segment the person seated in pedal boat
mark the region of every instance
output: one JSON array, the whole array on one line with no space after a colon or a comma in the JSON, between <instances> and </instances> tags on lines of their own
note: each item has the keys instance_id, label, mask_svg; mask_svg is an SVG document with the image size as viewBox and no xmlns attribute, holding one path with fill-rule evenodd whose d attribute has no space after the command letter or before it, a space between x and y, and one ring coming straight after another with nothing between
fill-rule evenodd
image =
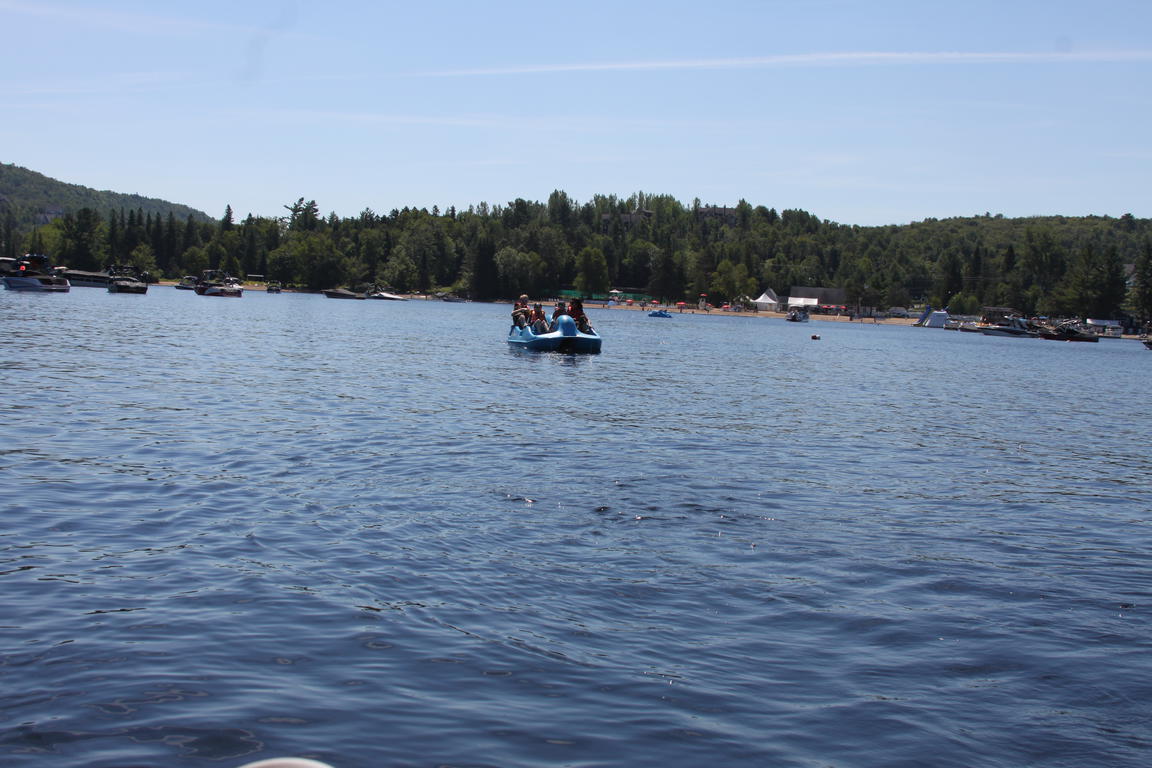
<instances>
[{"instance_id":1,"label":"person seated in pedal boat","mask_svg":"<svg viewBox=\"0 0 1152 768\"><path fill-rule=\"evenodd\" d=\"M575 322L578 330L582 333L591 333L592 331L589 320L583 309L582 300L578 298L572 300L569 310L569 314Z\"/></svg>"},{"instance_id":2,"label":"person seated in pedal boat","mask_svg":"<svg viewBox=\"0 0 1152 768\"><path fill-rule=\"evenodd\" d=\"M534 333L539 334L547 333L549 330L549 321L540 303L535 303L530 313L528 322Z\"/></svg>"},{"instance_id":3,"label":"person seated in pedal boat","mask_svg":"<svg viewBox=\"0 0 1152 768\"><path fill-rule=\"evenodd\" d=\"M558 326L558 318L562 315L568 314L568 309L563 301L558 301L551 315L549 329L555 331Z\"/></svg>"},{"instance_id":4,"label":"person seated in pedal boat","mask_svg":"<svg viewBox=\"0 0 1152 768\"><path fill-rule=\"evenodd\" d=\"M523 293L515 303L511 314L515 326L519 328L525 328L529 323L529 316L531 312L528 301L528 296Z\"/></svg>"}]
</instances>

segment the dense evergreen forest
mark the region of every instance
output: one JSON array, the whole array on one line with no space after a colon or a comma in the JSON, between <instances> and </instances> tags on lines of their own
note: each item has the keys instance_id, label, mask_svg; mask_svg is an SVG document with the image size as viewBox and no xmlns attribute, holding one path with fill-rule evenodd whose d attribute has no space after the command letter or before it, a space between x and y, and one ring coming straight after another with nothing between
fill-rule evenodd
<instances>
[{"instance_id":1,"label":"dense evergreen forest","mask_svg":"<svg viewBox=\"0 0 1152 768\"><path fill-rule=\"evenodd\" d=\"M713 303L747 300L768 287L785 297L793 285L842 288L852 306L883 308L927 303L961 313L978 313L981 306L1009 306L1031 314L1152 320L1152 220L1132 217L1036 217L1012 219L990 215L878 227L836 224L801 210L778 210L741 201L733 207L682 203L668 195L597 196L583 204L556 190L543 203L518 199L505 205L478 204L465 211L403 208L384 215L367 209L351 219L321 214L317 202L301 198L284 208L284 216L235 219L229 206L219 220L121 207L102 211L85 206L37 227L20 227L7 215L2 232L4 253L42 252L75 269L97 269L109 263L129 263L170 278L218 267L238 275L256 274L307 290L378 285L402 292L451 292L483 301L526 293L544 298L570 288L591 297L612 287L673 302L707 293Z\"/></svg>"}]
</instances>

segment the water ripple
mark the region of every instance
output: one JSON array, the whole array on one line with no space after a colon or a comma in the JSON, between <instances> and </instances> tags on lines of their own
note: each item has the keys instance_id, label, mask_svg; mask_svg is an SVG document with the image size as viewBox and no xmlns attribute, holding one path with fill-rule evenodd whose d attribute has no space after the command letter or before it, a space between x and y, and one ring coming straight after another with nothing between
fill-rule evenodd
<instances>
[{"instance_id":1,"label":"water ripple","mask_svg":"<svg viewBox=\"0 0 1152 768\"><path fill-rule=\"evenodd\" d=\"M81 289L47 302L0 292L1 359L12 398L0 406L0 469L7 525L0 533L2 763L97 768L160 764L231 765L274 754L308 755L339 765L838 765L1139 766L1148 749L1147 595L1152 588L1143 369L1152 357L1128 342L1065 346L896 327L827 325L818 344L782 321L683 315L657 325L639 313L594 311L606 348L596 357L523 354L500 343L504 308L479 305L334 301L288 293L221 303L160 287L131 303ZM1105 368L1113 384L1073 403L1066 395ZM123 327L150 328L125 347ZM24 358L29 342L58 354Z\"/></svg>"}]
</instances>

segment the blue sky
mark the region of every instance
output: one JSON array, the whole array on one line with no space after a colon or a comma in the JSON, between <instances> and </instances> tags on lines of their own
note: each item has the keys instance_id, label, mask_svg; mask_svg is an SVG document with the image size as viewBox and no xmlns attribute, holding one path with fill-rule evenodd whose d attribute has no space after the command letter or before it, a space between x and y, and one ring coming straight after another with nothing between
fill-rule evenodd
<instances>
[{"instance_id":1,"label":"blue sky","mask_svg":"<svg viewBox=\"0 0 1152 768\"><path fill-rule=\"evenodd\" d=\"M691 202L797 208L846 224L877 225L972 214L1152 216L1152 4L1144 0L955 2L862 0L562 3L243 0L191 2L0 0L0 162L14 163L67 182L177 201L219 216L229 203L237 215L280 215L297 198L315 199L322 212L352 217L362 211L545 199L556 188L582 203L597 194L661 193Z\"/></svg>"}]
</instances>

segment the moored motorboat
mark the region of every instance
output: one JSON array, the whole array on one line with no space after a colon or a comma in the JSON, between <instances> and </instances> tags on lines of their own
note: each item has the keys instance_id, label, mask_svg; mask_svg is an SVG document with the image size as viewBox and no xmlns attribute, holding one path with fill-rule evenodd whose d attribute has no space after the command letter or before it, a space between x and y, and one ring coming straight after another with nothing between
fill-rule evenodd
<instances>
[{"instance_id":1,"label":"moored motorboat","mask_svg":"<svg viewBox=\"0 0 1152 768\"><path fill-rule=\"evenodd\" d=\"M198 279L196 276L192 275L185 276L172 287L183 290L195 290Z\"/></svg>"},{"instance_id":2,"label":"moored motorboat","mask_svg":"<svg viewBox=\"0 0 1152 768\"><path fill-rule=\"evenodd\" d=\"M276 281L271 281L266 284L266 293L271 294L278 294L282 292L282 286L280 282Z\"/></svg>"},{"instance_id":3,"label":"moored motorboat","mask_svg":"<svg viewBox=\"0 0 1152 768\"><path fill-rule=\"evenodd\" d=\"M1017 337L1024 337L1035 336L1036 334L1028 328L1022 319L1015 318L1007 322L992 324L980 324L975 328L982 334L988 336Z\"/></svg>"},{"instance_id":4,"label":"moored motorboat","mask_svg":"<svg viewBox=\"0 0 1152 768\"><path fill-rule=\"evenodd\" d=\"M374 290L367 293L364 298L369 299L380 300L407 301L406 297L400 295L379 290Z\"/></svg>"},{"instance_id":5,"label":"moored motorboat","mask_svg":"<svg viewBox=\"0 0 1152 768\"><path fill-rule=\"evenodd\" d=\"M1039 334L1041 339L1081 342L1099 342L1099 335L1087 329L1076 320L1061 322L1054 326L1045 327L1040 330Z\"/></svg>"},{"instance_id":6,"label":"moored motorboat","mask_svg":"<svg viewBox=\"0 0 1152 768\"><path fill-rule=\"evenodd\" d=\"M58 270L48 267L47 257L39 254L27 254L13 265L10 271L3 274L3 281L6 289L15 291L38 292L69 292L71 283Z\"/></svg>"},{"instance_id":7,"label":"moored motorboat","mask_svg":"<svg viewBox=\"0 0 1152 768\"><path fill-rule=\"evenodd\" d=\"M243 289L238 279L221 270L205 270L197 281L194 289L197 295L223 297L241 297Z\"/></svg>"},{"instance_id":8,"label":"moored motorboat","mask_svg":"<svg viewBox=\"0 0 1152 768\"><path fill-rule=\"evenodd\" d=\"M1143 339L1142 342L1145 347L1150 350L1152 350L1152 339Z\"/></svg>"},{"instance_id":9,"label":"moored motorboat","mask_svg":"<svg viewBox=\"0 0 1152 768\"><path fill-rule=\"evenodd\" d=\"M809 313L803 309L790 309L784 319L789 322L809 322L810 318Z\"/></svg>"},{"instance_id":10,"label":"moored motorboat","mask_svg":"<svg viewBox=\"0 0 1152 768\"><path fill-rule=\"evenodd\" d=\"M980 322L975 325L974 329L984 335L989 336L1012 337L1034 337L1038 335L1036 330L1030 327L1018 310L1004 307L984 307ZM961 330L968 330L961 325Z\"/></svg>"},{"instance_id":11,"label":"moored motorboat","mask_svg":"<svg viewBox=\"0 0 1152 768\"><path fill-rule=\"evenodd\" d=\"M513 324L509 332L507 342L514 347L538 351L554 351L580 353L597 353L601 352L602 338L590 326L587 333L579 331L574 319L568 315L559 315L556 320L556 330L541 334L535 334L529 326L521 328Z\"/></svg>"},{"instance_id":12,"label":"moored motorboat","mask_svg":"<svg viewBox=\"0 0 1152 768\"><path fill-rule=\"evenodd\" d=\"M113 266L108 269L110 281L106 289L111 293L119 293L146 294L148 289L147 275L139 273L131 267Z\"/></svg>"},{"instance_id":13,"label":"moored motorboat","mask_svg":"<svg viewBox=\"0 0 1152 768\"><path fill-rule=\"evenodd\" d=\"M111 282L111 275L106 271L99 272L71 269L64 269L61 274L68 280L71 286L76 287L84 287L107 288Z\"/></svg>"},{"instance_id":14,"label":"moored motorboat","mask_svg":"<svg viewBox=\"0 0 1152 768\"><path fill-rule=\"evenodd\" d=\"M118 276L111 281L108 286L108 292L116 293L146 294L148 289L147 283L129 276Z\"/></svg>"},{"instance_id":15,"label":"moored motorboat","mask_svg":"<svg viewBox=\"0 0 1152 768\"><path fill-rule=\"evenodd\" d=\"M662 309L652 310L653 311L648 312L648 317L667 318L671 318L672 316L670 313Z\"/></svg>"},{"instance_id":16,"label":"moored motorboat","mask_svg":"<svg viewBox=\"0 0 1152 768\"><path fill-rule=\"evenodd\" d=\"M364 294L354 292L344 288L335 288L322 291L325 297L335 299L351 299L362 300L365 298Z\"/></svg>"}]
</instances>

